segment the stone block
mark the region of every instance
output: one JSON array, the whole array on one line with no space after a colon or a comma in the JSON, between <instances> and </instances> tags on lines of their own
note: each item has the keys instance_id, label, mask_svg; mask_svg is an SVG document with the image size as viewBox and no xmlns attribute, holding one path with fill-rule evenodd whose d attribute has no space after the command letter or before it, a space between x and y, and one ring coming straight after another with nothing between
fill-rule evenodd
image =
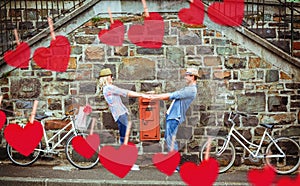
<instances>
[{"instance_id":1,"label":"stone block","mask_svg":"<svg viewBox=\"0 0 300 186\"><path fill-rule=\"evenodd\" d=\"M296 113L291 113L285 112L287 113L273 114L262 114L260 117L260 122L263 123L273 124L288 125L296 121L297 117L295 114Z\"/></svg>"},{"instance_id":2,"label":"stone block","mask_svg":"<svg viewBox=\"0 0 300 186\"><path fill-rule=\"evenodd\" d=\"M287 128L286 127L283 131L282 129L281 135L284 136L288 136L286 137L293 136L299 136L300 132L300 126L291 126Z\"/></svg>"},{"instance_id":3,"label":"stone block","mask_svg":"<svg viewBox=\"0 0 300 186\"><path fill-rule=\"evenodd\" d=\"M179 45L200 45L202 44L201 39L201 37L194 32L189 30L183 30L185 31L180 31L179 34Z\"/></svg>"},{"instance_id":4,"label":"stone block","mask_svg":"<svg viewBox=\"0 0 300 186\"><path fill-rule=\"evenodd\" d=\"M78 44L93 44L96 39L96 36L76 36L75 38L75 42Z\"/></svg>"},{"instance_id":5,"label":"stone block","mask_svg":"<svg viewBox=\"0 0 300 186\"><path fill-rule=\"evenodd\" d=\"M163 55L164 50L163 49L163 48L156 49L142 48L137 48L136 52L137 54L146 55Z\"/></svg>"},{"instance_id":6,"label":"stone block","mask_svg":"<svg viewBox=\"0 0 300 186\"><path fill-rule=\"evenodd\" d=\"M216 47L216 51L218 55L227 56L232 55L236 55L237 53L237 48L235 47Z\"/></svg>"},{"instance_id":7,"label":"stone block","mask_svg":"<svg viewBox=\"0 0 300 186\"><path fill-rule=\"evenodd\" d=\"M245 127L254 127L258 126L259 122L258 118L255 116L249 116L247 117L242 117L242 125Z\"/></svg>"},{"instance_id":8,"label":"stone block","mask_svg":"<svg viewBox=\"0 0 300 186\"><path fill-rule=\"evenodd\" d=\"M267 70L266 73L266 81L267 83L274 82L278 82L279 80L279 71L277 70Z\"/></svg>"},{"instance_id":9,"label":"stone block","mask_svg":"<svg viewBox=\"0 0 300 186\"><path fill-rule=\"evenodd\" d=\"M284 96L272 96L268 97L268 111L271 112L276 112L285 111L285 112L287 111L288 97Z\"/></svg>"},{"instance_id":10,"label":"stone block","mask_svg":"<svg viewBox=\"0 0 300 186\"><path fill-rule=\"evenodd\" d=\"M214 52L213 53L214 49L214 48L210 46L196 46L196 50L198 55L205 55L203 54L208 55L212 55Z\"/></svg>"},{"instance_id":11,"label":"stone block","mask_svg":"<svg viewBox=\"0 0 300 186\"><path fill-rule=\"evenodd\" d=\"M255 77L255 70L243 70L241 71L240 72L240 79L243 80L251 80L255 79L256 75Z\"/></svg>"},{"instance_id":12,"label":"stone block","mask_svg":"<svg viewBox=\"0 0 300 186\"><path fill-rule=\"evenodd\" d=\"M226 79L230 79L231 77L231 72L229 71L216 71L214 72L213 73L213 79L221 80Z\"/></svg>"},{"instance_id":13,"label":"stone block","mask_svg":"<svg viewBox=\"0 0 300 186\"><path fill-rule=\"evenodd\" d=\"M158 142L160 141L155 141L157 142L144 142L142 143L143 149L143 153L153 153L162 152L162 145Z\"/></svg>"},{"instance_id":14,"label":"stone block","mask_svg":"<svg viewBox=\"0 0 300 186\"><path fill-rule=\"evenodd\" d=\"M68 95L69 91L69 87L67 83L58 83L60 84L52 83L48 83L50 84L46 84L42 87L44 95L45 96L53 96L64 95Z\"/></svg>"},{"instance_id":15,"label":"stone block","mask_svg":"<svg viewBox=\"0 0 300 186\"><path fill-rule=\"evenodd\" d=\"M213 38L211 44L219 46L225 46L229 44L230 43L229 40L225 39Z\"/></svg>"},{"instance_id":16,"label":"stone block","mask_svg":"<svg viewBox=\"0 0 300 186\"><path fill-rule=\"evenodd\" d=\"M141 83L141 90L142 92L155 91L155 93L161 93L162 88L162 84L160 83Z\"/></svg>"},{"instance_id":17,"label":"stone block","mask_svg":"<svg viewBox=\"0 0 300 186\"><path fill-rule=\"evenodd\" d=\"M257 93L247 93L243 95L237 95L237 110L244 112L252 113L263 112L265 111L265 103L266 97L265 93L261 93L259 92Z\"/></svg>"},{"instance_id":18,"label":"stone block","mask_svg":"<svg viewBox=\"0 0 300 186\"><path fill-rule=\"evenodd\" d=\"M22 79L12 79L11 81L11 85L10 90L12 91L11 94L11 95L13 99L26 98L36 98L40 96L41 86L39 79L35 78L24 78Z\"/></svg>"},{"instance_id":19,"label":"stone block","mask_svg":"<svg viewBox=\"0 0 300 186\"><path fill-rule=\"evenodd\" d=\"M205 66L218 66L222 64L221 59L220 57L216 56L206 56L208 57L204 57L203 61Z\"/></svg>"},{"instance_id":20,"label":"stone block","mask_svg":"<svg viewBox=\"0 0 300 186\"><path fill-rule=\"evenodd\" d=\"M115 47L114 55L115 54L117 56L128 56L128 46L122 46L120 47Z\"/></svg>"},{"instance_id":21,"label":"stone block","mask_svg":"<svg viewBox=\"0 0 300 186\"><path fill-rule=\"evenodd\" d=\"M79 83L79 94L84 95L94 95L96 92L96 82L81 82L83 83Z\"/></svg>"},{"instance_id":22,"label":"stone block","mask_svg":"<svg viewBox=\"0 0 300 186\"><path fill-rule=\"evenodd\" d=\"M151 80L155 79L155 61L150 60L146 58L136 57L132 57L134 58L123 58L122 63L119 67L119 79L126 80Z\"/></svg>"},{"instance_id":23,"label":"stone block","mask_svg":"<svg viewBox=\"0 0 300 186\"><path fill-rule=\"evenodd\" d=\"M286 83L285 86L287 89L300 89L300 83Z\"/></svg>"},{"instance_id":24,"label":"stone block","mask_svg":"<svg viewBox=\"0 0 300 186\"><path fill-rule=\"evenodd\" d=\"M82 46L74 45L76 46L71 46L71 55L82 55L83 49L83 47Z\"/></svg>"},{"instance_id":25,"label":"stone block","mask_svg":"<svg viewBox=\"0 0 300 186\"><path fill-rule=\"evenodd\" d=\"M179 67L183 67L184 65L184 52L183 48L177 47L167 47L166 51L166 55L167 67L170 68Z\"/></svg>"},{"instance_id":26,"label":"stone block","mask_svg":"<svg viewBox=\"0 0 300 186\"><path fill-rule=\"evenodd\" d=\"M229 90L243 90L244 88L244 82L229 82Z\"/></svg>"},{"instance_id":27,"label":"stone block","mask_svg":"<svg viewBox=\"0 0 300 186\"><path fill-rule=\"evenodd\" d=\"M49 98L47 101L48 103L48 109L51 110L62 110L62 104L60 99Z\"/></svg>"},{"instance_id":28,"label":"stone block","mask_svg":"<svg viewBox=\"0 0 300 186\"><path fill-rule=\"evenodd\" d=\"M184 139L188 140L191 139L193 133L192 130L194 128L190 127L187 127L180 125L178 129L177 135L177 139Z\"/></svg>"},{"instance_id":29,"label":"stone block","mask_svg":"<svg viewBox=\"0 0 300 186\"><path fill-rule=\"evenodd\" d=\"M105 52L103 47L95 46L90 46L86 48L85 53L85 60L90 61L103 61L104 59Z\"/></svg>"},{"instance_id":30,"label":"stone block","mask_svg":"<svg viewBox=\"0 0 300 186\"><path fill-rule=\"evenodd\" d=\"M194 155L182 154L181 156L181 160L180 165L181 165L185 162L192 162L196 164L199 164L200 163L200 159L199 159L198 155L192 154Z\"/></svg>"},{"instance_id":31,"label":"stone block","mask_svg":"<svg viewBox=\"0 0 300 186\"><path fill-rule=\"evenodd\" d=\"M238 58L234 57L230 57L226 60L225 61L225 67L231 69L238 69L245 68L246 66L246 62L247 62L246 58Z\"/></svg>"},{"instance_id":32,"label":"stone block","mask_svg":"<svg viewBox=\"0 0 300 186\"><path fill-rule=\"evenodd\" d=\"M170 70L166 69L159 69L157 72L157 79L162 80L176 80L180 79L178 72L178 70L174 69Z\"/></svg>"},{"instance_id":33,"label":"stone block","mask_svg":"<svg viewBox=\"0 0 300 186\"><path fill-rule=\"evenodd\" d=\"M111 113L109 112L103 112L102 117L103 129L109 130L108 129L114 130L118 130L118 126L116 122L115 122L113 117Z\"/></svg>"}]
</instances>

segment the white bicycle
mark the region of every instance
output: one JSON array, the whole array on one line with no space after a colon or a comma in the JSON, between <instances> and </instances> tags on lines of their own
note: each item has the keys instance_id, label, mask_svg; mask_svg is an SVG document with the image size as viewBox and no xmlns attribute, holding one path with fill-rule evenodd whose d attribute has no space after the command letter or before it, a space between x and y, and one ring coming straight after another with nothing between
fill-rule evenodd
<instances>
[{"instance_id":1,"label":"white bicycle","mask_svg":"<svg viewBox=\"0 0 300 186\"><path fill-rule=\"evenodd\" d=\"M99 161L98 152L95 153L94 156L89 159L85 158L75 151L72 145L72 140L77 136L82 136L84 137L88 135L87 133L83 133L76 129L75 124L75 113L74 115L76 109L72 109L67 113L74 113L68 115L61 119L62 121L67 120L68 122L64 127L59 130L49 139L48 138L44 127L47 117L41 118L34 118L40 120L43 127L43 138L45 147L42 149L42 141L29 156L25 156L21 154L17 151L12 148L8 143L6 147L8 156L9 158L14 164L22 166L28 166L32 164L37 160L39 156L47 156L53 154L57 154L60 152L55 149L68 137L65 147L65 152L67 160L74 166L80 169L89 169L94 167ZM62 138L55 142L55 139L61 134L67 132Z\"/></svg>"},{"instance_id":2,"label":"white bicycle","mask_svg":"<svg viewBox=\"0 0 300 186\"><path fill-rule=\"evenodd\" d=\"M248 116L242 113L236 113L230 112L228 120L232 125L231 129L226 137L212 137L211 140L209 156L214 158L218 161L219 165L219 173L222 173L226 171L231 168L234 163L236 155L236 150L234 146L231 141L232 136L249 154L248 160L249 159L254 162L259 162L262 158L266 164L272 166L278 174L288 174L293 172L297 170L300 164L300 150L299 146L297 142L287 137L280 137L275 139L268 133L273 129L274 125L270 124L259 124L265 128L264 132L258 144L248 141L239 131L235 129L236 122L234 121L239 115ZM209 142L208 140L201 149L200 155L201 161L205 159L206 148ZM269 144L263 153L263 143L266 142L266 137L270 138Z\"/></svg>"}]
</instances>

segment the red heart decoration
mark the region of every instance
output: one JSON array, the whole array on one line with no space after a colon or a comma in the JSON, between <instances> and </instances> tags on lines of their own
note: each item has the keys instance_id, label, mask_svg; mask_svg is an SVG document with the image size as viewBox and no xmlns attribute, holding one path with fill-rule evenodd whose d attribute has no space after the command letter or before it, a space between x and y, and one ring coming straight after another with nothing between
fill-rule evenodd
<instances>
[{"instance_id":1,"label":"red heart decoration","mask_svg":"<svg viewBox=\"0 0 300 186\"><path fill-rule=\"evenodd\" d=\"M6 121L6 114L2 111L0 111L0 131L4 125Z\"/></svg>"},{"instance_id":2,"label":"red heart decoration","mask_svg":"<svg viewBox=\"0 0 300 186\"><path fill-rule=\"evenodd\" d=\"M90 135L85 138L81 136L77 136L73 138L72 143L73 146L76 152L77 152L84 157L88 159L92 157L98 149L98 148L100 144L100 140L99 135L95 134L91 134L93 135Z\"/></svg>"},{"instance_id":3,"label":"red heart decoration","mask_svg":"<svg viewBox=\"0 0 300 186\"><path fill-rule=\"evenodd\" d=\"M216 23L221 25L228 26L241 26L244 15L244 0L224 0L222 3L218 2L216 2L209 6L208 11L208 15L211 20Z\"/></svg>"},{"instance_id":4,"label":"red heart decoration","mask_svg":"<svg viewBox=\"0 0 300 186\"><path fill-rule=\"evenodd\" d=\"M180 175L183 181L189 185L192 186L198 186L200 182L202 186L211 186L216 180L217 179L219 170L218 163L214 158L210 158L210 159L202 161L200 165L199 166L191 162L187 162L182 165L180 169Z\"/></svg>"},{"instance_id":5,"label":"red heart decoration","mask_svg":"<svg viewBox=\"0 0 300 186\"><path fill-rule=\"evenodd\" d=\"M171 176L174 172L174 171L178 165L180 161L180 153L177 151L171 151L167 155L160 153L156 153L158 154L153 155L152 161L156 168L166 175Z\"/></svg>"},{"instance_id":6,"label":"red heart decoration","mask_svg":"<svg viewBox=\"0 0 300 186\"><path fill-rule=\"evenodd\" d=\"M5 128L4 132L4 136L9 145L10 145L21 154L25 156L27 156L31 154L37 146L42 138L43 134L43 128L40 122L34 121L33 124L29 123L28 122L24 128L21 127L17 124L10 124Z\"/></svg>"},{"instance_id":7,"label":"red heart decoration","mask_svg":"<svg viewBox=\"0 0 300 186\"><path fill-rule=\"evenodd\" d=\"M115 149L114 147L110 146L106 146L100 149L99 155L100 161L105 168L112 173L117 176L121 178L125 177L130 170L133 165L136 161L138 156L138 150L134 144L130 143L127 144L129 145L121 145L119 149Z\"/></svg>"},{"instance_id":8,"label":"red heart decoration","mask_svg":"<svg viewBox=\"0 0 300 186\"><path fill-rule=\"evenodd\" d=\"M300 184L300 175L298 174L297 178L293 179L291 179L288 177L283 177L278 181L277 186L299 186Z\"/></svg>"},{"instance_id":9,"label":"red heart decoration","mask_svg":"<svg viewBox=\"0 0 300 186\"><path fill-rule=\"evenodd\" d=\"M4 59L8 65L15 67L22 68L28 68L30 57L30 49L29 45L25 42L21 42L16 48L16 49L12 51L12 50L7 51L4 55Z\"/></svg>"},{"instance_id":10,"label":"red heart decoration","mask_svg":"<svg viewBox=\"0 0 300 186\"><path fill-rule=\"evenodd\" d=\"M203 24L204 16L204 5L202 1L200 0L194 0L194 2L192 3L190 3L190 8L183 8L179 11L178 15L180 20L185 23L187 24L196 25Z\"/></svg>"},{"instance_id":11,"label":"red heart decoration","mask_svg":"<svg viewBox=\"0 0 300 186\"><path fill-rule=\"evenodd\" d=\"M70 57L70 53L71 49L70 44L67 38L63 36L56 36L56 39L51 41L50 46L49 48L42 47L37 49L34 53L34 54L33 58L37 65L45 69L61 72L65 72L67 69Z\"/></svg>"},{"instance_id":12,"label":"red heart decoration","mask_svg":"<svg viewBox=\"0 0 300 186\"><path fill-rule=\"evenodd\" d=\"M100 41L106 44L114 46L122 46L124 39L125 28L122 22L118 20L117 20L112 24L111 24L109 29L107 29L101 30L98 34L98 38L99 36Z\"/></svg>"},{"instance_id":13,"label":"red heart decoration","mask_svg":"<svg viewBox=\"0 0 300 186\"><path fill-rule=\"evenodd\" d=\"M146 48L159 48L162 46L162 42L164 35L164 23L163 19L159 13L149 13L149 17L146 17L144 21L144 25L134 25L129 28L128 33L128 37L131 42L138 46L140 46Z\"/></svg>"},{"instance_id":14,"label":"red heart decoration","mask_svg":"<svg viewBox=\"0 0 300 186\"><path fill-rule=\"evenodd\" d=\"M264 168L265 169L252 169L248 171L248 180L252 185L259 186L271 186L274 179L276 175L276 174L273 168L269 166L266 165Z\"/></svg>"}]
</instances>

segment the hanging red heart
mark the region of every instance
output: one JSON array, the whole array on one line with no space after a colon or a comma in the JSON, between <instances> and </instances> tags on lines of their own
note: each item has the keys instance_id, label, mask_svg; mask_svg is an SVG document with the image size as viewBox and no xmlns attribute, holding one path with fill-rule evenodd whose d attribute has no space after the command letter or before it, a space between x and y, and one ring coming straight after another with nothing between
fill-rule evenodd
<instances>
[{"instance_id":1,"label":"hanging red heart","mask_svg":"<svg viewBox=\"0 0 300 186\"><path fill-rule=\"evenodd\" d=\"M180 153L177 151L172 151L167 154L167 155L160 153L155 154L152 159L152 161L156 168L163 173L169 176L171 176L174 172L174 171L178 165L180 161Z\"/></svg>"},{"instance_id":2,"label":"hanging red heart","mask_svg":"<svg viewBox=\"0 0 300 186\"><path fill-rule=\"evenodd\" d=\"M133 165L136 161L138 156L138 150L134 144L130 143L127 144L129 145L123 145L118 149L113 148L115 147L109 146L102 147L99 153L99 157L100 161L105 168L112 173L117 176L121 178L125 177L130 170Z\"/></svg>"},{"instance_id":3,"label":"hanging red heart","mask_svg":"<svg viewBox=\"0 0 300 186\"><path fill-rule=\"evenodd\" d=\"M211 5L209 6L208 11L208 15L211 20L216 23L221 25L228 26L240 26L242 23L244 15L244 0L225 0L222 2L215 2Z\"/></svg>"},{"instance_id":4,"label":"hanging red heart","mask_svg":"<svg viewBox=\"0 0 300 186\"><path fill-rule=\"evenodd\" d=\"M128 37L131 42L138 46L140 46L146 48L159 48L162 46L162 42L164 35L164 23L163 19L159 13L149 13L149 17L146 17L144 21L144 25L134 25L129 28L128 33Z\"/></svg>"},{"instance_id":5,"label":"hanging red heart","mask_svg":"<svg viewBox=\"0 0 300 186\"><path fill-rule=\"evenodd\" d=\"M298 176L294 179L292 179L288 177L284 177L280 178L280 179L277 184L277 186L299 186L300 184L300 176L298 172Z\"/></svg>"},{"instance_id":6,"label":"hanging red heart","mask_svg":"<svg viewBox=\"0 0 300 186\"><path fill-rule=\"evenodd\" d=\"M218 163L215 159L211 158L210 159L202 161L200 165L199 166L191 162L187 162L182 165L180 169L180 175L183 181L189 185L192 186L198 186L200 182L202 186L211 186L216 180L218 176L219 169L218 167Z\"/></svg>"},{"instance_id":7,"label":"hanging red heart","mask_svg":"<svg viewBox=\"0 0 300 186\"><path fill-rule=\"evenodd\" d=\"M77 136L73 138L72 142L73 148L74 146L75 151L84 157L88 159L92 157L98 150L100 144L100 140L99 135L95 134L91 134L93 135L90 135L85 138L84 138L81 136Z\"/></svg>"},{"instance_id":8,"label":"hanging red heart","mask_svg":"<svg viewBox=\"0 0 300 186\"><path fill-rule=\"evenodd\" d=\"M67 70L70 57L70 53L71 49L70 44L67 38L63 36L56 36L56 39L51 41L50 46L49 48L42 47L37 49L34 53L34 54L33 58L37 65L41 67L42 68L59 72L64 72Z\"/></svg>"},{"instance_id":9,"label":"hanging red heart","mask_svg":"<svg viewBox=\"0 0 300 186\"><path fill-rule=\"evenodd\" d=\"M105 29L101 30L98 34L100 41L106 44L114 46L122 46L124 39L125 28L122 22L118 20L115 20L113 24L111 24L109 29Z\"/></svg>"},{"instance_id":10,"label":"hanging red heart","mask_svg":"<svg viewBox=\"0 0 300 186\"><path fill-rule=\"evenodd\" d=\"M21 42L16 48L15 50L11 50L7 51L4 55L4 59L7 64L14 67L23 68L28 68L30 57L30 49L29 45L25 42Z\"/></svg>"},{"instance_id":11,"label":"hanging red heart","mask_svg":"<svg viewBox=\"0 0 300 186\"><path fill-rule=\"evenodd\" d=\"M190 8L184 8L179 11L178 15L180 20L185 23L188 24L194 25L198 25L203 24L204 16L204 5L202 1L203 0L194 0L194 2L192 3L190 3Z\"/></svg>"},{"instance_id":12,"label":"hanging red heart","mask_svg":"<svg viewBox=\"0 0 300 186\"><path fill-rule=\"evenodd\" d=\"M271 186L274 179L276 175L276 174L273 168L269 166L266 165L263 170L257 169L252 169L248 171L248 180L252 185L259 186Z\"/></svg>"},{"instance_id":13,"label":"hanging red heart","mask_svg":"<svg viewBox=\"0 0 300 186\"><path fill-rule=\"evenodd\" d=\"M4 125L6 121L6 114L2 111L0 111L0 131Z\"/></svg>"},{"instance_id":14,"label":"hanging red heart","mask_svg":"<svg viewBox=\"0 0 300 186\"><path fill-rule=\"evenodd\" d=\"M40 122L35 121L32 123L27 123L25 127L23 128L21 127L17 124L10 124L5 128L4 132L4 136L9 145L11 146L21 154L25 156L27 156L31 154L37 146L39 143L43 135L43 128Z\"/></svg>"}]
</instances>

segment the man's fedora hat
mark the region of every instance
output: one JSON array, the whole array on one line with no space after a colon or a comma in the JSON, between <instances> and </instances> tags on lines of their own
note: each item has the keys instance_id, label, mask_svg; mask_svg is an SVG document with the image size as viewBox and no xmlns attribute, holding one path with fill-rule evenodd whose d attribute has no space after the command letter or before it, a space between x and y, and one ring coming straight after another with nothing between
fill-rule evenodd
<instances>
[{"instance_id":1,"label":"man's fedora hat","mask_svg":"<svg viewBox=\"0 0 300 186\"><path fill-rule=\"evenodd\" d=\"M200 77L198 73L198 70L194 68L187 68L186 73L185 74L189 75L193 75L199 77Z\"/></svg>"}]
</instances>

